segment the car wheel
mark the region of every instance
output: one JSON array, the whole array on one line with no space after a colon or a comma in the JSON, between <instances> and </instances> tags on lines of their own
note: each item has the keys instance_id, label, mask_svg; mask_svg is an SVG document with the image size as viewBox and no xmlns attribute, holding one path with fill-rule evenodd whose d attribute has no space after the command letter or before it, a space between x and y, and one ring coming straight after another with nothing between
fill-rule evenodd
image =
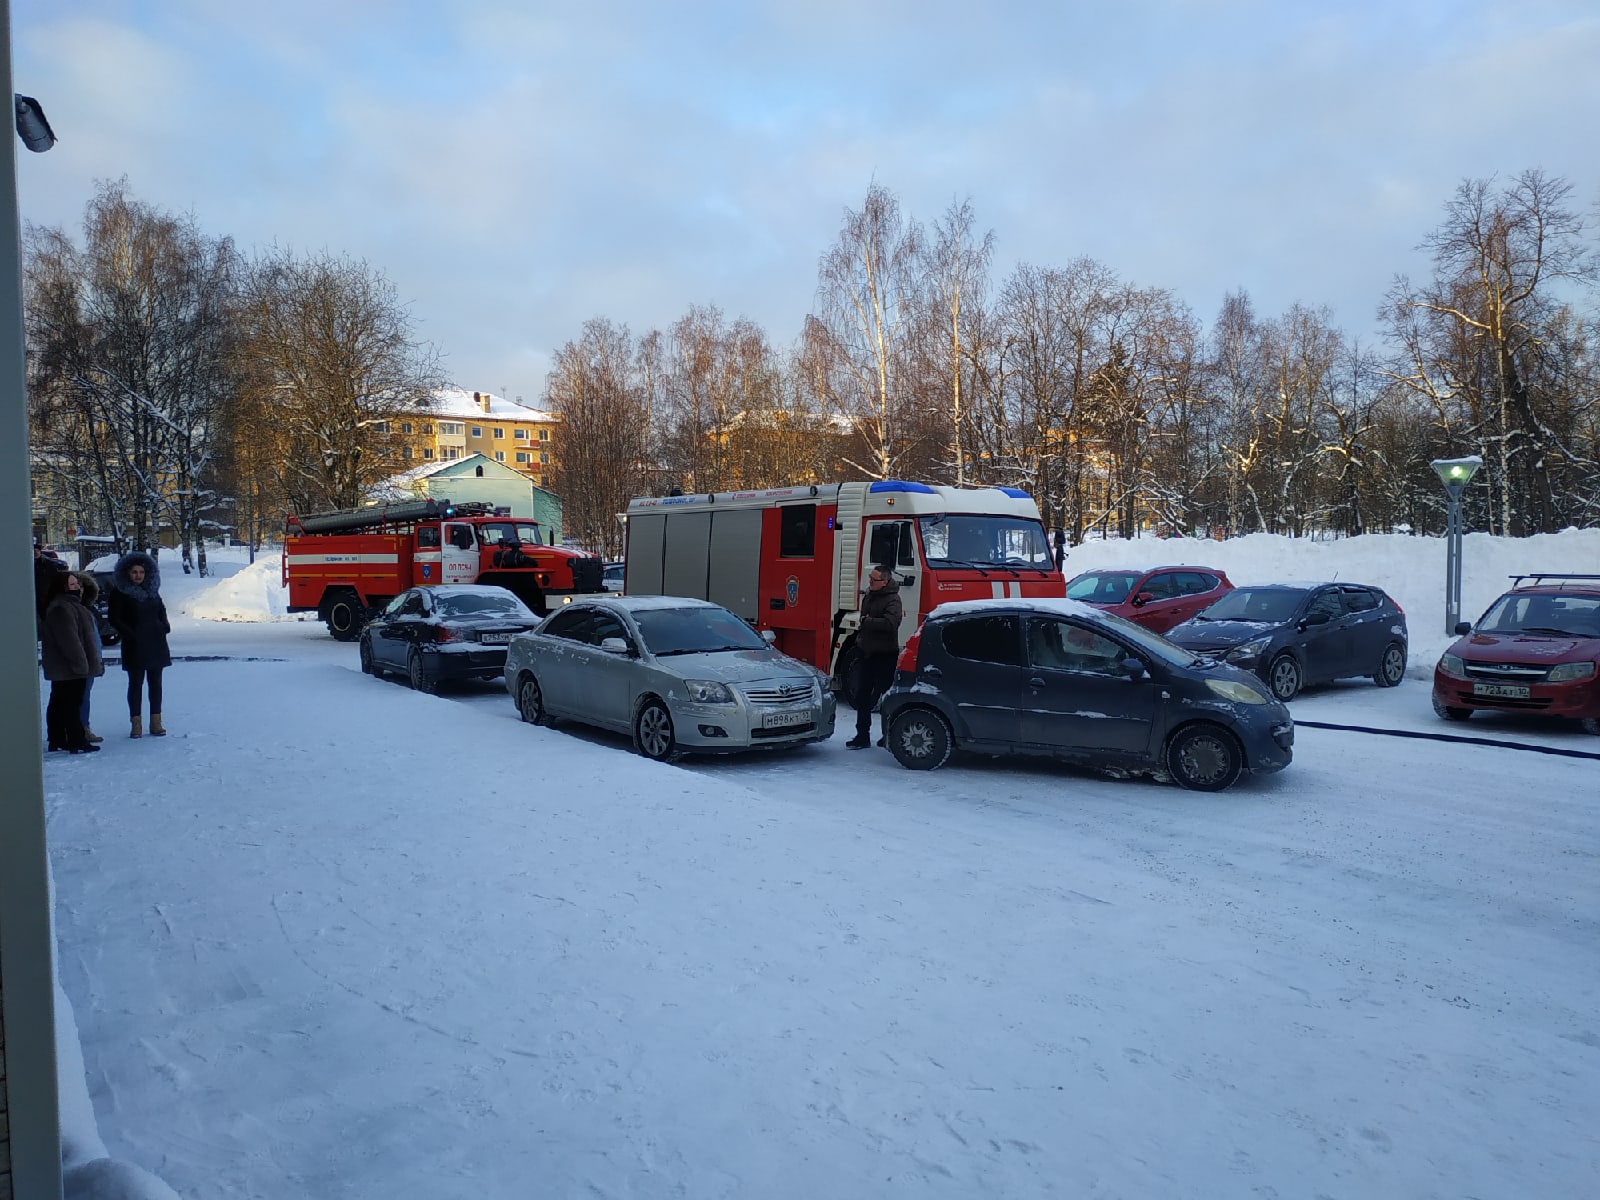
<instances>
[{"instance_id":1,"label":"car wheel","mask_svg":"<svg viewBox=\"0 0 1600 1200\"><path fill-rule=\"evenodd\" d=\"M336 640L345 641L355 640L359 636L364 624L362 607L359 600L349 594L345 594L334 600L328 608L327 625L329 632Z\"/></svg>"},{"instance_id":2,"label":"car wheel","mask_svg":"<svg viewBox=\"0 0 1600 1200\"><path fill-rule=\"evenodd\" d=\"M535 725L550 725L550 718L543 702L542 691L536 679L530 674L525 674L519 681L516 696L518 711L523 721Z\"/></svg>"},{"instance_id":3,"label":"car wheel","mask_svg":"<svg viewBox=\"0 0 1600 1200\"><path fill-rule=\"evenodd\" d=\"M952 731L943 716L930 709L917 707L903 710L894 717L890 724L887 736L888 747L895 758L904 767L915 770L932 770L944 765L950 756L953 746Z\"/></svg>"},{"instance_id":4,"label":"car wheel","mask_svg":"<svg viewBox=\"0 0 1600 1200\"><path fill-rule=\"evenodd\" d=\"M376 665L370 640L367 636L360 640L359 651L360 668L363 673L374 676L380 676L381 672Z\"/></svg>"},{"instance_id":5,"label":"car wheel","mask_svg":"<svg viewBox=\"0 0 1600 1200\"><path fill-rule=\"evenodd\" d=\"M437 692L438 682L426 668L420 651L413 649L408 656L407 671L408 680L412 688L421 693L432 694Z\"/></svg>"},{"instance_id":6,"label":"car wheel","mask_svg":"<svg viewBox=\"0 0 1600 1200\"><path fill-rule=\"evenodd\" d=\"M1404 678L1407 662L1406 646L1398 642L1391 642L1385 650L1379 665L1373 676L1374 683L1380 687L1390 688L1398 685Z\"/></svg>"},{"instance_id":7,"label":"car wheel","mask_svg":"<svg viewBox=\"0 0 1600 1200\"><path fill-rule=\"evenodd\" d=\"M1301 688L1302 675L1299 665L1291 655L1284 653L1273 659L1269 667L1266 680L1274 696L1281 702L1286 703L1298 695Z\"/></svg>"},{"instance_id":8,"label":"car wheel","mask_svg":"<svg viewBox=\"0 0 1600 1200\"><path fill-rule=\"evenodd\" d=\"M641 707L634 723L634 745L640 754L655 761L665 762L674 761L679 755L671 716L665 705L659 700L651 699Z\"/></svg>"},{"instance_id":9,"label":"car wheel","mask_svg":"<svg viewBox=\"0 0 1600 1200\"><path fill-rule=\"evenodd\" d=\"M1166 757L1167 770L1174 780L1186 789L1211 792L1224 790L1235 783L1244 769L1244 756L1236 738L1226 730L1216 725L1200 724L1183 728L1169 742Z\"/></svg>"},{"instance_id":10,"label":"car wheel","mask_svg":"<svg viewBox=\"0 0 1600 1200\"><path fill-rule=\"evenodd\" d=\"M1581 728L1588 734L1600 736L1600 718L1582 718L1579 723Z\"/></svg>"},{"instance_id":11,"label":"car wheel","mask_svg":"<svg viewBox=\"0 0 1600 1200\"><path fill-rule=\"evenodd\" d=\"M1465 722L1472 716L1472 710L1468 708L1449 706L1444 703L1435 695L1432 700L1432 708L1440 718L1455 722Z\"/></svg>"}]
</instances>

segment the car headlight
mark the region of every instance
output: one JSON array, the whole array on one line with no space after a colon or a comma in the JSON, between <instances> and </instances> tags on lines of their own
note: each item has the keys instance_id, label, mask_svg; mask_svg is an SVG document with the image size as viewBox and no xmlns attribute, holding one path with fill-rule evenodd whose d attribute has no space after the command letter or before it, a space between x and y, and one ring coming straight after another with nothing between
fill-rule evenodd
<instances>
[{"instance_id":1,"label":"car headlight","mask_svg":"<svg viewBox=\"0 0 1600 1200\"><path fill-rule=\"evenodd\" d=\"M1206 681L1210 690L1221 697L1234 702L1255 705L1269 703L1269 698L1250 685L1234 680L1217 680L1211 679Z\"/></svg>"},{"instance_id":2,"label":"car headlight","mask_svg":"<svg viewBox=\"0 0 1600 1200\"><path fill-rule=\"evenodd\" d=\"M1596 672L1596 666L1594 662L1561 663L1551 669L1547 677L1548 682L1564 682L1592 678Z\"/></svg>"},{"instance_id":3,"label":"car headlight","mask_svg":"<svg viewBox=\"0 0 1600 1200\"><path fill-rule=\"evenodd\" d=\"M1271 640L1270 636L1263 636L1248 641L1228 651L1224 656L1225 661L1232 662L1250 661L1256 659L1264 652Z\"/></svg>"},{"instance_id":4,"label":"car headlight","mask_svg":"<svg viewBox=\"0 0 1600 1200\"><path fill-rule=\"evenodd\" d=\"M1439 660L1439 669L1449 675L1464 678L1466 674L1462 658L1454 654L1444 653Z\"/></svg>"},{"instance_id":5,"label":"car headlight","mask_svg":"<svg viewBox=\"0 0 1600 1200\"><path fill-rule=\"evenodd\" d=\"M689 698L697 703L718 704L731 704L735 702L733 694L729 688L721 682L705 680L686 680L684 686Z\"/></svg>"}]
</instances>

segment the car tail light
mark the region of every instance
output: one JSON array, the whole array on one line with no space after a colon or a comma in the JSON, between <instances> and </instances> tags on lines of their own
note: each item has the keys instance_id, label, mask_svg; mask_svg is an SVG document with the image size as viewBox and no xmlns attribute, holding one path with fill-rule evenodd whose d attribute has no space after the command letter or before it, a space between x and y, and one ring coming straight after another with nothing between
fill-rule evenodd
<instances>
[{"instance_id":1,"label":"car tail light","mask_svg":"<svg viewBox=\"0 0 1600 1200\"><path fill-rule=\"evenodd\" d=\"M434 640L441 643L446 642L465 641L463 633L459 630L442 624L435 627L435 633Z\"/></svg>"},{"instance_id":2,"label":"car tail light","mask_svg":"<svg viewBox=\"0 0 1600 1200\"><path fill-rule=\"evenodd\" d=\"M916 668L919 646L922 629L920 625L903 648L897 660L896 667L898 671L914 672Z\"/></svg>"}]
</instances>

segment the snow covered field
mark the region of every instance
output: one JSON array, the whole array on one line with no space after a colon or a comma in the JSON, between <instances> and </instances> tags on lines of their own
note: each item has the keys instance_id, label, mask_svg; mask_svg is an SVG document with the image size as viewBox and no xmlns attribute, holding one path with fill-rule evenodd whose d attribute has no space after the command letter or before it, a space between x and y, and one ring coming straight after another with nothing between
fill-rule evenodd
<instances>
[{"instance_id":1,"label":"snow covered field","mask_svg":"<svg viewBox=\"0 0 1600 1200\"><path fill-rule=\"evenodd\" d=\"M354 652L313 623L275 619L277 561L272 557L223 579L165 578L179 656L167 679L167 739L126 740L116 670L94 692L105 753L45 762L62 982L75 1007L98 1129L113 1154L154 1171L185 1197L1328 1197L1591 1197L1600 1171L1600 761L1302 728L1290 769L1215 797L1038 764L963 760L928 776L904 771L883 751L846 753L843 738L794 754L650 764L611 735L522 725L497 684L428 697L357 673ZM1391 692L1356 683L1310 691L1292 705L1297 719L1436 731L1425 678L1443 644L1441 543L1400 537L1311 544L1250 537L1233 543L1087 543L1067 567L1204 561L1243 582L1330 577L1383 585L1407 608L1414 642L1411 678ZM1467 537L1466 614L1475 617L1516 570L1600 571L1600 530L1517 543ZM1565 725L1483 718L1455 731L1591 752L1600 744Z\"/></svg>"}]
</instances>

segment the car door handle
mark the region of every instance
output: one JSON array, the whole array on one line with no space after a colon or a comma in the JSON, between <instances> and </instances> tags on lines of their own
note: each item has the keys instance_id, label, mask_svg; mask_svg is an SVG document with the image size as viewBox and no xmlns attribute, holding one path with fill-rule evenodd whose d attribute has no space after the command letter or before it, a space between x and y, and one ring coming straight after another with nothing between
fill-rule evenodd
<instances>
[{"instance_id":1,"label":"car door handle","mask_svg":"<svg viewBox=\"0 0 1600 1200\"><path fill-rule=\"evenodd\" d=\"M1042 677L1038 676L1034 676L1029 678L1027 682L1030 687L1038 688L1042 688L1046 686L1046 680Z\"/></svg>"}]
</instances>

